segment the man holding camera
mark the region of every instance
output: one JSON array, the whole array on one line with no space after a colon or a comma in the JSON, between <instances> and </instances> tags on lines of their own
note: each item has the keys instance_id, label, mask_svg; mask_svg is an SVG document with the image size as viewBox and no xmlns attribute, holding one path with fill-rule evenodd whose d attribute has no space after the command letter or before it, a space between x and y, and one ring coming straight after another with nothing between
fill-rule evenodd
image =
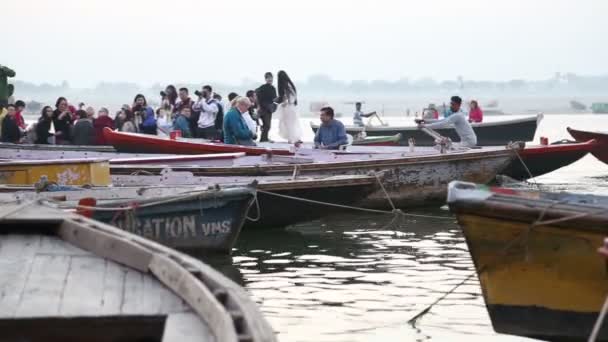
<instances>
[{"instance_id":1,"label":"man holding camera","mask_svg":"<svg viewBox=\"0 0 608 342\"><path fill-rule=\"evenodd\" d=\"M200 111L200 115L198 120L197 137L210 140L214 140L218 139L218 132L215 126L215 122L216 116L219 111L218 103L213 97L212 87L206 84L202 89L202 91L195 91L195 93L199 99L193 106L193 111Z\"/></svg>"}]
</instances>

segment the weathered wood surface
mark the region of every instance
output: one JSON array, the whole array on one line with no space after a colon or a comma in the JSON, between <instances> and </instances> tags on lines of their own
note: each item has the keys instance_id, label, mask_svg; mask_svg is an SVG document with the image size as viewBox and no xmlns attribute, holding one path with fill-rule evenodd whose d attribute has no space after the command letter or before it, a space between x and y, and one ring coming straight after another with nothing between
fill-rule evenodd
<instances>
[{"instance_id":1,"label":"weathered wood surface","mask_svg":"<svg viewBox=\"0 0 608 342\"><path fill-rule=\"evenodd\" d=\"M201 262L153 242L100 223L40 205L30 201L28 206L17 203L3 205L0 215L0 225L4 225L0 239L0 307L0 318L9 319L40 317L88 317L135 316L148 317L162 315L169 317L167 328L163 341L182 341L182 336L203 341L276 341L274 333L243 289ZM214 298L217 292L226 293L226 300ZM46 219L49 225L40 225ZM89 250L75 248L72 244ZM215 279L212 283L204 279Z\"/></svg>"}]
</instances>

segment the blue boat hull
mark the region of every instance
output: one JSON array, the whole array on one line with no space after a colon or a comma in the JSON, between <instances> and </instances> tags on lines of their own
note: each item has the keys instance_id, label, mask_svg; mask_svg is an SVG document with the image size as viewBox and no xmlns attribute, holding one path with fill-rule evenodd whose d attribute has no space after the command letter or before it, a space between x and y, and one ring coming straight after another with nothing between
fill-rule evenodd
<instances>
[{"instance_id":1,"label":"blue boat hull","mask_svg":"<svg viewBox=\"0 0 608 342\"><path fill-rule=\"evenodd\" d=\"M168 201L156 198L143 201L123 201L122 206L132 206L136 209L95 211L92 218L105 222L132 233L158 242L173 248L189 250L200 252L215 252L230 253L244 224L248 210L253 200L253 190L232 189L219 191L213 190L211 195L207 194L199 196L188 196ZM118 203L104 203L104 207L116 207Z\"/></svg>"}]
</instances>

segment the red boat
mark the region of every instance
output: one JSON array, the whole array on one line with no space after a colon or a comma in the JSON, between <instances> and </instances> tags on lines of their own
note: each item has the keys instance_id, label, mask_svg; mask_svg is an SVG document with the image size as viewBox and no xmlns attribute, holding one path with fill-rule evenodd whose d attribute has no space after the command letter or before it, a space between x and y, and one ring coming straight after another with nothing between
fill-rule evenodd
<instances>
[{"instance_id":1,"label":"red boat","mask_svg":"<svg viewBox=\"0 0 608 342\"><path fill-rule=\"evenodd\" d=\"M549 145L540 145L526 146L519 154L522 160L515 158L511 163L501 174L508 176L514 179L521 180L529 179L531 174L535 177L549 173L578 161L588 153L593 152L597 147L599 143L592 139L588 141L572 143L568 142L564 143L560 142ZM522 165L522 161L527 167L530 172Z\"/></svg>"},{"instance_id":2,"label":"red boat","mask_svg":"<svg viewBox=\"0 0 608 342\"><path fill-rule=\"evenodd\" d=\"M596 132L592 132L573 129L569 127L567 129L570 134L575 140L580 141L587 141L592 139L596 140L597 144L593 151L591 152L596 158L605 163L608 164L608 133Z\"/></svg>"},{"instance_id":3,"label":"red boat","mask_svg":"<svg viewBox=\"0 0 608 342\"><path fill-rule=\"evenodd\" d=\"M221 143L203 142L188 140L173 140L168 138L150 135L113 131L109 128L104 128L103 134L107 142L113 146L119 152L138 153L177 154L206 154L243 152L249 155L261 155L269 153L276 155L292 155L295 154L287 149L279 149L225 144Z\"/></svg>"}]
</instances>

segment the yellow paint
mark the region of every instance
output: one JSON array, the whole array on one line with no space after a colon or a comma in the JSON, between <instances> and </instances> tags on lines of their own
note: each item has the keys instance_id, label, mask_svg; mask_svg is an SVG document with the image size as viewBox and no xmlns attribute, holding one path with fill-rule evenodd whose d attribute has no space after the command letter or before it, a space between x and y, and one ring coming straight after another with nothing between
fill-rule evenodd
<instances>
[{"instance_id":1,"label":"yellow paint","mask_svg":"<svg viewBox=\"0 0 608 342\"><path fill-rule=\"evenodd\" d=\"M111 185L110 168L108 161L63 161L55 163L51 161L35 162L27 164L21 162L15 163L0 163L0 184L17 185L32 185L38 181L45 174L50 181L63 185L82 185L89 184L95 186L106 186Z\"/></svg>"},{"instance_id":2,"label":"yellow paint","mask_svg":"<svg viewBox=\"0 0 608 342\"><path fill-rule=\"evenodd\" d=\"M598 312L608 292L608 266L604 258L598 255L597 248L603 244L603 239L608 232L595 232L579 227L568 229L556 227L533 227L526 238L524 234L530 225L469 215L459 215L459 222L463 230L472 256L478 270L484 265L489 265L479 276L486 304L521 306L536 306L551 309L579 312ZM519 236L521 242L515 244L504 253L505 246Z\"/></svg>"}]
</instances>

